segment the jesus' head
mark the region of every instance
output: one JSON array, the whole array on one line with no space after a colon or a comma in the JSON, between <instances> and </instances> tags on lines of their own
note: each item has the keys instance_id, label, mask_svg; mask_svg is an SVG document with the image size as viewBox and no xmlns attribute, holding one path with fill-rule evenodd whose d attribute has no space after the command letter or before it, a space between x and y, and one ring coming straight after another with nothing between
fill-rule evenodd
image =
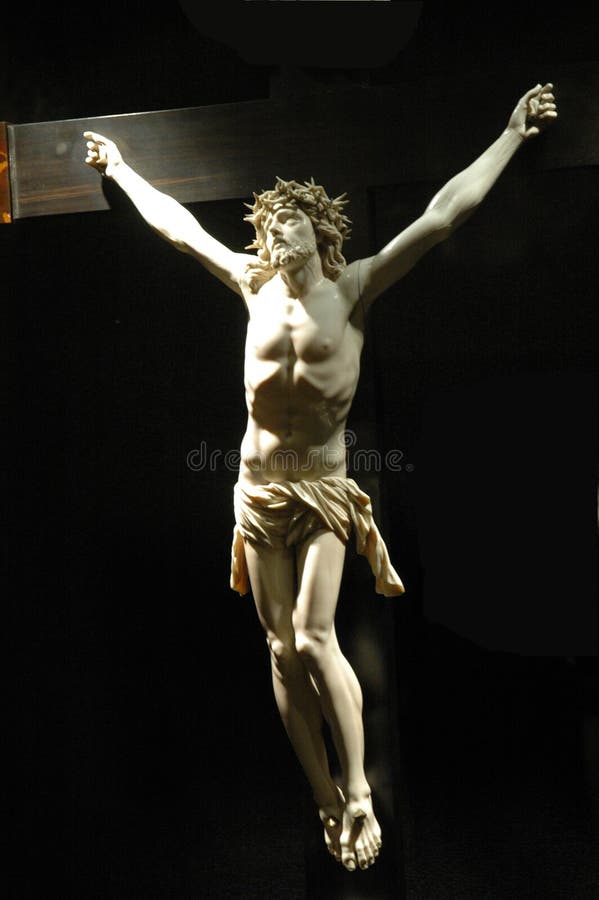
<instances>
[{"instance_id":1,"label":"jesus' head","mask_svg":"<svg viewBox=\"0 0 599 900\"><path fill-rule=\"evenodd\" d=\"M347 202L344 195L331 199L322 186L316 185L313 179L302 184L277 178L274 189L258 194L254 193L254 204L246 204L252 212L244 218L254 226L256 234L255 240L245 248L258 250L256 263L248 268L249 284L254 292L274 275L280 267L310 254L316 249L321 259L323 274L335 282L347 264L341 252L343 241L349 237L351 221L342 211ZM293 223L294 211L297 223ZM285 234L276 233L285 230Z\"/></svg>"}]
</instances>

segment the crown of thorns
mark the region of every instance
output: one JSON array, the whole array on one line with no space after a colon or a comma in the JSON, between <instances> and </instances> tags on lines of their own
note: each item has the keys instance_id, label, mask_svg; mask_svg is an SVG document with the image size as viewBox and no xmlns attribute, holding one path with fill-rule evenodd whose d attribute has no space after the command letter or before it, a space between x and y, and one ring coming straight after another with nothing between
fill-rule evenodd
<instances>
[{"instance_id":1,"label":"crown of thorns","mask_svg":"<svg viewBox=\"0 0 599 900\"><path fill-rule=\"evenodd\" d=\"M315 183L313 178L302 185L295 181L286 181L277 176L274 189L265 191L260 194L253 193L255 204L244 203L252 212L243 218L253 225L256 231L256 240L244 249L259 249L263 247L260 231L268 214L281 204L301 208L315 225L327 225L337 230L343 239L348 238L351 232L351 220L341 211L349 201L345 199L346 193L334 198L330 198L323 187Z\"/></svg>"}]
</instances>

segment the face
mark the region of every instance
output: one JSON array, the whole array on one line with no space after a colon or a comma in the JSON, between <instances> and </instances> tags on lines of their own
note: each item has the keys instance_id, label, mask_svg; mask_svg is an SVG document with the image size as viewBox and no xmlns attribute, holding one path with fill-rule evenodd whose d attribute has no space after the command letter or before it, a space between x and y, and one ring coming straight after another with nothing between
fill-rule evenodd
<instances>
[{"instance_id":1,"label":"face","mask_svg":"<svg viewBox=\"0 0 599 900\"><path fill-rule=\"evenodd\" d=\"M268 216L264 224L265 243L266 249L270 255L270 264L276 269L307 261L317 249L313 226L308 216L299 209L281 204L276 206Z\"/></svg>"}]
</instances>

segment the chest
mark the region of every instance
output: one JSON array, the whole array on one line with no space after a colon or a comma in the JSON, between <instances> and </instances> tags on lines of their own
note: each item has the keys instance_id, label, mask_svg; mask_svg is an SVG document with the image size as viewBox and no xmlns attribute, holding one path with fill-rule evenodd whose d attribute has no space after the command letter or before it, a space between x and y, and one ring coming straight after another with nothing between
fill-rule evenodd
<instances>
[{"instance_id":1,"label":"chest","mask_svg":"<svg viewBox=\"0 0 599 900\"><path fill-rule=\"evenodd\" d=\"M342 349L347 339L348 320L341 299L331 290L305 303L283 297L267 298L253 310L248 325L246 352L255 359L280 361L291 357L308 363L324 361L338 354Z\"/></svg>"}]
</instances>

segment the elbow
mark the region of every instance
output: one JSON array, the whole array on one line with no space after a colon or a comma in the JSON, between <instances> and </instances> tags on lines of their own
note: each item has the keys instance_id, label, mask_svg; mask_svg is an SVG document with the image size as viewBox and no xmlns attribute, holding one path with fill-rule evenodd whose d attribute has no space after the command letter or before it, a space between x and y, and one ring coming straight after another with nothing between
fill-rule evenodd
<instances>
[{"instance_id":1,"label":"elbow","mask_svg":"<svg viewBox=\"0 0 599 900\"><path fill-rule=\"evenodd\" d=\"M437 242L439 243L444 241L449 238L458 223L452 220L447 219L439 226L436 232Z\"/></svg>"},{"instance_id":2,"label":"elbow","mask_svg":"<svg viewBox=\"0 0 599 900\"><path fill-rule=\"evenodd\" d=\"M431 233L434 243L439 243L447 239L452 232L455 226L455 220L447 208L436 208L429 206L427 213L431 227Z\"/></svg>"},{"instance_id":3,"label":"elbow","mask_svg":"<svg viewBox=\"0 0 599 900\"><path fill-rule=\"evenodd\" d=\"M480 202L480 198L473 195L467 197L461 197L459 203L456 197L451 202L435 203L436 197L431 203L427 211L435 219L435 229L438 233L439 237L439 241L444 240L450 236L461 224L469 218L476 209Z\"/></svg>"}]
</instances>

